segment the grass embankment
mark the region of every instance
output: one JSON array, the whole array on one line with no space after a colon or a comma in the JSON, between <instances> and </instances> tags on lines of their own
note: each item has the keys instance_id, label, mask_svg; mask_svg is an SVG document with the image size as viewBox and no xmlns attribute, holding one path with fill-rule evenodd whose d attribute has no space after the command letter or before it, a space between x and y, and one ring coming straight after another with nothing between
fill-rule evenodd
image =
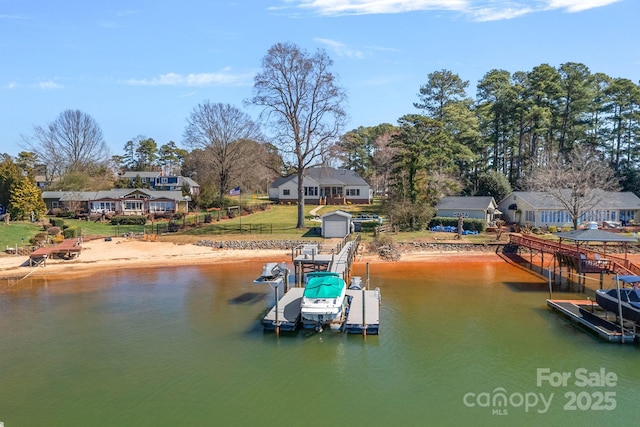
<instances>
[{"instance_id":1,"label":"grass embankment","mask_svg":"<svg viewBox=\"0 0 640 427\"><path fill-rule=\"evenodd\" d=\"M272 205L268 209L229 219L217 219L216 213L212 213L213 223L204 223L204 213L192 213L184 220L185 224L193 223L196 215L198 219L195 226L186 226L178 232L160 235L157 240L181 243L191 243L202 239L223 240L287 240L308 239L323 240L313 229L322 225L314 218L338 209L351 213L354 217L360 214L380 214L380 204L366 205L328 206L305 205L305 229L296 229L297 215L297 205ZM149 222L144 226L115 226L107 222L98 222L69 219L64 219L64 225L78 229L81 236L119 236L131 232L138 234L152 234L160 221ZM460 243L487 243L496 241L496 235L492 233L482 233L478 235L464 235L461 240L455 240L457 234L440 232L436 233L426 230L422 231L393 233L389 235L390 239L397 242L431 242L454 241ZM7 225L0 225L0 250L4 250L6 246L31 246L30 241L37 233L43 232L42 223L19 222L15 221ZM363 233L362 237L365 242L373 240L372 233ZM507 241L506 232L501 241Z\"/></svg>"}]
</instances>

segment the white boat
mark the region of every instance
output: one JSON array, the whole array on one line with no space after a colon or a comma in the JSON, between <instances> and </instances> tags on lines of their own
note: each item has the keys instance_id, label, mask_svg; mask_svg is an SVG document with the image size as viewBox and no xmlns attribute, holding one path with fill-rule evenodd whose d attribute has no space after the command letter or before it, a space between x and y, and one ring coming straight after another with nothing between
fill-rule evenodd
<instances>
[{"instance_id":1,"label":"white boat","mask_svg":"<svg viewBox=\"0 0 640 427\"><path fill-rule=\"evenodd\" d=\"M284 263L280 264L273 262L264 264L262 272L258 278L253 281L253 283L258 284L280 285L284 282L286 271L286 266Z\"/></svg>"},{"instance_id":2,"label":"white boat","mask_svg":"<svg viewBox=\"0 0 640 427\"><path fill-rule=\"evenodd\" d=\"M344 321L346 305L346 284L339 274L331 272L314 272L306 274L306 282L301 305L301 315L303 327L309 329L315 329L322 332L323 327L328 324L334 330L339 329Z\"/></svg>"}]
</instances>

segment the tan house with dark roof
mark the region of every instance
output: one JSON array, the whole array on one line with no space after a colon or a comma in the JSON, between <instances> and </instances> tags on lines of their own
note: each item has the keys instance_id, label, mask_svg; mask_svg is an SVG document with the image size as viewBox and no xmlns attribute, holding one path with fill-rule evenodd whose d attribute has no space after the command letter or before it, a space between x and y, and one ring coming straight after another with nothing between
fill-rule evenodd
<instances>
[{"instance_id":1,"label":"tan house with dark roof","mask_svg":"<svg viewBox=\"0 0 640 427\"><path fill-rule=\"evenodd\" d=\"M517 191L511 193L499 202L499 208L503 213L505 220L510 223L540 227L556 226L561 227L573 226L572 219L568 212L553 196L543 192L521 192ZM579 223L588 223L593 221L600 223L608 222L626 224L637 223L640 218L640 198L631 192L604 192L598 203L587 211L582 213L579 219Z\"/></svg>"},{"instance_id":2,"label":"tan house with dark roof","mask_svg":"<svg viewBox=\"0 0 640 427\"><path fill-rule=\"evenodd\" d=\"M184 196L180 190L168 191L157 191L145 189L113 189L109 190L87 192L79 191L43 191L42 196L48 210L57 209L66 209L94 214L110 213L117 215L144 215L156 213L167 213L188 212L188 202L192 199L188 196Z\"/></svg>"}]
</instances>

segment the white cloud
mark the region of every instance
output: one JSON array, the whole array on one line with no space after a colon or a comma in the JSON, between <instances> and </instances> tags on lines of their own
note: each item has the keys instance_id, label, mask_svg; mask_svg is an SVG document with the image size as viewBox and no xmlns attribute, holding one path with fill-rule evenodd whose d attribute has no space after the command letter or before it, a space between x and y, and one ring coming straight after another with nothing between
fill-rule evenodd
<instances>
[{"instance_id":1,"label":"white cloud","mask_svg":"<svg viewBox=\"0 0 640 427\"><path fill-rule=\"evenodd\" d=\"M621 1L619 0L549 0L547 1L549 9L563 9L569 12L579 12L590 9L609 5Z\"/></svg>"},{"instance_id":2,"label":"white cloud","mask_svg":"<svg viewBox=\"0 0 640 427\"><path fill-rule=\"evenodd\" d=\"M399 13L423 10L460 10L468 7L468 0L285 0L290 3L299 3L297 7L312 9L323 15L373 14L380 14Z\"/></svg>"},{"instance_id":3,"label":"white cloud","mask_svg":"<svg viewBox=\"0 0 640 427\"><path fill-rule=\"evenodd\" d=\"M252 83L253 73L244 73L240 74L232 73L228 67L219 72L211 73L178 74L173 72L162 74L152 78L134 79L130 79L123 82L130 85L149 86L185 86L194 87L220 85L226 86L233 85L246 85Z\"/></svg>"},{"instance_id":4,"label":"white cloud","mask_svg":"<svg viewBox=\"0 0 640 427\"><path fill-rule=\"evenodd\" d=\"M483 22L505 20L517 18L534 12L534 9L527 7L483 7L468 11L475 21Z\"/></svg>"},{"instance_id":5,"label":"white cloud","mask_svg":"<svg viewBox=\"0 0 640 427\"><path fill-rule=\"evenodd\" d=\"M291 7L310 10L318 14L328 16L378 14L391 14L421 11L445 11L458 12L477 21L491 21L512 19L533 13L554 10L563 10L567 12L579 12L612 4L622 0L281 0Z\"/></svg>"},{"instance_id":6,"label":"white cloud","mask_svg":"<svg viewBox=\"0 0 640 427\"><path fill-rule=\"evenodd\" d=\"M363 52L358 50L353 49L349 47L343 43L330 39L322 38L314 38L315 41L322 44L326 46L330 49L338 56L352 58L361 59L365 56Z\"/></svg>"},{"instance_id":7,"label":"white cloud","mask_svg":"<svg viewBox=\"0 0 640 427\"><path fill-rule=\"evenodd\" d=\"M35 86L38 88L43 89L58 89L64 87L51 80L47 80L49 81L42 81L38 82Z\"/></svg>"}]
</instances>

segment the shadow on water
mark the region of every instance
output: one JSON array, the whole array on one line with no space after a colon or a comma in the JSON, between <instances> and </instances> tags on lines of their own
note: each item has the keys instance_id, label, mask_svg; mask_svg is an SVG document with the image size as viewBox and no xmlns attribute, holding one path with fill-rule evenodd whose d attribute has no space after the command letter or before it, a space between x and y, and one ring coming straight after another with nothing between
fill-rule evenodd
<instances>
[{"instance_id":1,"label":"shadow on water","mask_svg":"<svg viewBox=\"0 0 640 427\"><path fill-rule=\"evenodd\" d=\"M229 300L229 304L254 304L260 302L267 296L263 293L251 292L247 292Z\"/></svg>"},{"instance_id":2,"label":"shadow on water","mask_svg":"<svg viewBox=\"0 0 640 427\"><path fill-rule=\"evenodd\" d=\"M517 292L544 292L548 293L549 291L548 284L541 283L525 282L504 282L502 283L512 291Z\"/></svg>"}]
</instances>

